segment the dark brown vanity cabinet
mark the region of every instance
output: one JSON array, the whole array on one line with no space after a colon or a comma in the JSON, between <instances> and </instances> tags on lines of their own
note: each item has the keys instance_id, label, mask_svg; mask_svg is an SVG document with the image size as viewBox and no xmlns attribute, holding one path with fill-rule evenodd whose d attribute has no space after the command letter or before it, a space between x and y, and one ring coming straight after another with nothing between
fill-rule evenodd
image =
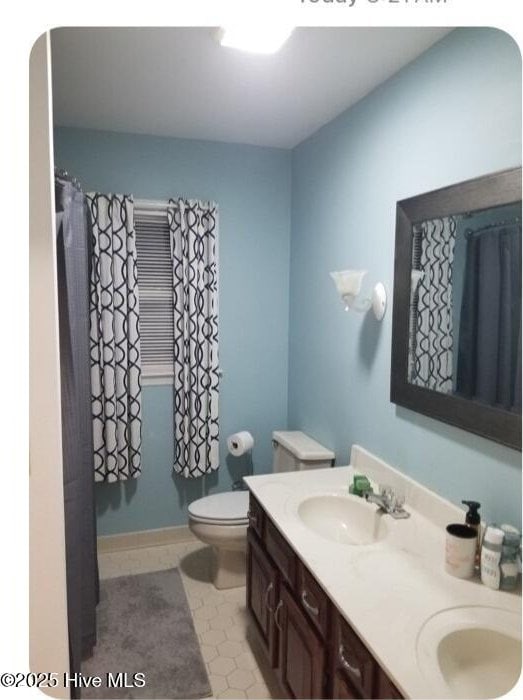
<instances>
[{"instance_id":1,"label":"dark brown vanity cabinet","mask_svg":"<svg viewBox=\"0 0 523 700\"><path fill-rule=\"evenodd\" d=\"M284 696L291 698L325 698L326 654L324 642L311 620L310 615L315 616L316 602L311 593L304 596L310 609L304 609L295 595L298 561L296 555L270 520L262 512L263 522L260 517L260 507L251 496L250 521L247 542L247 605L263 648L271 665L275 670ZM257 514L256 521L252 517L253 513Z\"/></svg>"},{"instance_id":2,"label":"dark brown vanity cabinet","mask_svg":"<svg viewBox=\"0 0 523 700\"><path fill-rule=\"evenodd\" d=\"M294 596L285 583L281 589L277 622L279 629L278 673L280 682L288 697L293 698L324 698L325 667L325 648L323 642L315 632L304 613L295 600Z\"/></svg>"},{"instance_id":3,"label":"dark brown vanity cabinet","mask_svg":"<svg viewBox=\"0 0 523 700\"><path fill-rule=\"evenodd\" d=\"M291 698L342 698L346 699L377 698L403 698L345 619L338 612L323 589L301 561L252 495L250 502L247 560L247 605L261 644L278 678L282 695Z\"/></svg>"}]
</instances>

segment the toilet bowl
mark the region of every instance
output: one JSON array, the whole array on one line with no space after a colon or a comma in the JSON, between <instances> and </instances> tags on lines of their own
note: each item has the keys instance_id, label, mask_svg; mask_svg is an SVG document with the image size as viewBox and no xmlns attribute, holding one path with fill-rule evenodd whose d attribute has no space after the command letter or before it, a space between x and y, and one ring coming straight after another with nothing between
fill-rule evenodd
<instances>
[{"instance_id":1,"label":"toilet bowl","mask_svg":"<svg viewBox=\"0 0 523 700\"><path fill-rule=\"evenodd\" d=\"M213 579L215 587L219 589L233 588L245 585L246 571L245 560L248 520L247 516L249 495L247 491L235 491L210 495L197 500L189 505L189 528L196 537L213 548L215 556Z\"/></svg>"},{"instance_id":2,"label":"toilet bowl","mask_svg":"<svg viewBox=\"0 0 523 700\"><path fill-rule=\"evenodd\" d=\"M215 555L215 565L213 580L215 587L219 589L232 588L245 585L246 577L246 555L249 497L249 491L234 491L215 494L198 499L188 506L189 528L196 537L213 548ZM298 471L332 466L335 454L300 431L275 431L273 435L273 472Z\"/></svg>"}]
</instances>

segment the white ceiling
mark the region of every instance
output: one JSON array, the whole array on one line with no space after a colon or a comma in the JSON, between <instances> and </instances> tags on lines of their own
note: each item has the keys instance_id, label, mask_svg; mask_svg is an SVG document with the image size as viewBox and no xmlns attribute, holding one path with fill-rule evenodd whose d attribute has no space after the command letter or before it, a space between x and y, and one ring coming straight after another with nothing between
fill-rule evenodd
<instances>
[{"instance_id":1,"label":"white ceiling","mask_svg":"<svg viewBox=\"0 0 523 700\"><path fill-rule=\"evenodd\" d=\"M214 38L215 28L63 28L52 31L52 53L54 116L56 125L292 148L410 62L449 32L449 28L297 28L279 52L269 56L255 55L221 47Z\"/></svg>"}]
</instances>

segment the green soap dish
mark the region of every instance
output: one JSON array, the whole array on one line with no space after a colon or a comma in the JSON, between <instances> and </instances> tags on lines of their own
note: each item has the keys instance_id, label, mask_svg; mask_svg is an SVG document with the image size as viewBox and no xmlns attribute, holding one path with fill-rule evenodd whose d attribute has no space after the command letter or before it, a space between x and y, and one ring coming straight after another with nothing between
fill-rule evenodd
<instances>
[{"instance_id":1,"label":"green soap dish","mask_svg":"<svg viewBox=\"0 0 523 700\"><path fill-rule=\"evenodd\" d=\"M368 492L372 492L372 488L369 481L367 477L363 475L359 475L355 474L353 478L353 483L349 487L349 493L357 496L362 497L364 493Z\"/></svg>"}]
</instances>

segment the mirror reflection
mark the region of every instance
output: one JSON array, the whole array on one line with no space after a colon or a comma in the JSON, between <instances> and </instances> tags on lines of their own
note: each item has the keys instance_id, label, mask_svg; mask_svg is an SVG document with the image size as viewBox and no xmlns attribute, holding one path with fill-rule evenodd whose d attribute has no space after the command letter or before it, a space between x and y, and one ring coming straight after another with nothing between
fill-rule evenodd
<instances>
[{"instance_id":1,"label":"mirror reflection","mask_svg":"<svg viewBox=\"0 0 523 700\"><path fill-rule=\"evenodd\" d=\"M452 394L521 414L521 201L508 205L421 221L412 225L412 255L410 301L408 381L412 384L446 394Z\"/></svg>"}]
</instances>

